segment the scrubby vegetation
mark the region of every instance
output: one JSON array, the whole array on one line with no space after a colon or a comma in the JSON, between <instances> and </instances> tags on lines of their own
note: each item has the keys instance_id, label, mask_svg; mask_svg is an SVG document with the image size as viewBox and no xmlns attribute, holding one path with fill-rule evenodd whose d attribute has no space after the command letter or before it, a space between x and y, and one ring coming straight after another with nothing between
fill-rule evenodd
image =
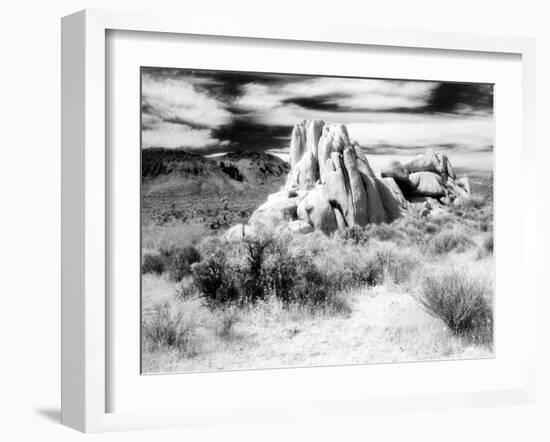
<instances>
[{"instance_id":1,"label":"scrubby vegetation","mask_svg":"<svg viewBox=\"0 0 550 442\"><path fill-rule=\"evenodd\" d=\"M493 315L488 282L478 277L475 277L464 270L451 268L442 271L435 275L428 275L423 281L417 299L420 303L429 313L442 320L448 327L451 332L457 335L473 334L473 336L492 334L492 321Z\"/></svg>"},{"instance_id":2,"label":"scrubby vegetation","mask_svg":"<svg viewBox=\"0 0 550 442\"><path fill-rule=\"evenodd\" d=\"M183 247L172 247L168 249L162 249L160 254L148 254L144 255L142 266L142 274L153 273L158 275L167 272L169 278L176 282L181 281L183 278L191 273L191 265L200 261L201 257L197 249L192 246L187 246Z\"/></svg>"},{"instance_id":3,"label":"scrubby vegetation","mask_svg":"<svg viewBox=\"0 0 550 442\"><path fill-rule=\"evenodd\" d=\"M154 274L159 275L163 274L165 272L166 266L165 260L163 256L159 254L146 254L143 258L142 266L141 271L142 269L142 274L146 274L150 273Z\"/></svg>"},{"instance_id":4,"label":"scrubby vegetation","mask_svg":"<svg viewBox=\"0 0 550 442\"><path fill-rule=\"evenodd\" d=\"M486 355L492 351L492 261L488 257L493 253L492 204L483 198L460 203L450 211L424 218L415 210L390 224L355 226L330 236L317 232L306 234L259 235L234 242L224 241L194 223L187 230L167 223L161 228L149 226L147 232L155 234L143 239L149 248L143 257L142 272L147 281L147 294L154 291L148 287L162 284L163 302L157 302L152 294L143 318L145 371L161 371L255 367L263 360L267 366L288 366L302 363L297 354L311 348L308 361L327 363L339 354L341 344L334 338L333 347L323 348L322 339L333 341L328 330L351 327L350 334L356 340L350 361L360 361L358 354L364 354L364 361L397 360L450 357L457 354ZM382 313L387 316L376 329L376 322ZM348 359L340 355L335 363L345 363ZM402 310L401 316L391 317Z\"/></svg>"},{"instance_id":5,"label":"scrubby vegetation","mask_svg":"<svg viewBox=\"0 0 550 442\"><path fill-rule=\"evenodd\" d=\"M169 303L155 305L151 310L144 312L143 327L143 335L146 349L156 351L170 349L174 349L183 356L190 357L196 355L198 350L193 340L193 335L194 329L192 323L186 320L184 313L181 309L173 308Z\"/></svg>"},{"instance_id":6,"label":"scrubby vegetation","mask_svg":"<svg viewBox=\"0 0 550 442\"><path fill-rule=\"evenodd\" d=\"M443 231L434 236L431 243L431 251L436 254L441 254L448 253L452 251L459 252L463 252L474 245L474 243L468 234L458 229L449 230Z\"/></svg>"}]
</instances>

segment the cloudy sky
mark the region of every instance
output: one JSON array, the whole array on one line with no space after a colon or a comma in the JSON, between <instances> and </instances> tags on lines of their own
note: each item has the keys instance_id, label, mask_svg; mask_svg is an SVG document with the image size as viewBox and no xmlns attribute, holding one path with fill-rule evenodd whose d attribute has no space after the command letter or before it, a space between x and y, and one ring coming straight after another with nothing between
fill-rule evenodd
<instances>
[{"instance_id":1,"label":"cloudy sky","mask_svg":"<svg viewBox=\"0 0 550 442\"><path fill-rule=\"evenodd\" d=\"M429 147L445 151L458 168L491 171L493 146L493 89L491 85L347 78L176 69L142 68L142 147L181 148L190 151L207 154L219 152L257 150L272 150L284 157L290 141L290 133L294 124L305 119L319 118L329 122L346 123L351 138L358 141L375 163L390 157L402 157L421 152Z\"/></svg>"}]
</instances>

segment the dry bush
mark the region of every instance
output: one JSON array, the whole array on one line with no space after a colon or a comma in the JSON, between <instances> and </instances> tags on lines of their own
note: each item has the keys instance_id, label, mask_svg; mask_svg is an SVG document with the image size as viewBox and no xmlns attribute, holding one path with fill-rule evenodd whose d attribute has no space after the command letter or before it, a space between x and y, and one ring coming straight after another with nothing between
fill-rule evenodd
<instances>
[{"instance_id":1,"label":"dry bush","mask_svg":"<svg viewBox=\"0 0 550 442\"><path fill-rule=\"evenodd\" d=\"M191 273L191 265L200 261L201 256L198 250L193 246L186 246L182 247L173 247L161 250L161 255L164 260L166 269L171 280L178 282Z\"/></svg>"},{"instance_id":2,"label":"dry bush","mask_svg":"<svg viewBox=\"0 0 550 442\"><path fill-rule=\"evenodd\" d=\"M338 241L334 241L333 246L323 254L317 255L314 259L315 265L331 283L335 289L340 291L364 285L375 285L383 281L383 268L380 262L375 259L370 251L368 246L359 246L349 243Z\"/></svg>"},{"instance_id":3,"label":"dry bush","mask_svg":"<svg viewBox=\"0 0 550 442\"><path fill-rule=\"evenodd\" d=\"M145 348L151 351L159 351L170 349L176 350L185 357L191 357L196 356L199 352L199 347L194 335L194 324L189 321L182 310L165 303L156 305L151 309L145 311L142 323L142 330Z\"/></svg>"},{"instance_id":4,"label":"dry bush","mask_svg":"<svg viewBox=\"0 0 550 442\"><path fill-rule=\"evenodd\" d=\"M372 267L381 269L382 273L382 278L379 282L385 281L397 284L407 283L410 280L413 273L419 266L422 262L420 253L416 250L396 245L396 244L385 242L371 242L369 251L371 264Z\"/></svg>"},{"instance_id":5,"label":"dry bush","mask_svg":"<svg viewBox=\"0 0 550 442\"><path fill-rule=\"evenodd\" d=\"M328 256L328 250L316 248L317 257L307 249L296 244L291 236L274 237L265 235L259 235L238 243L229 243L217 244L213 242L202 248L203 259L192 267L195 284L206 305L213 310L233 306L241 308L249 308L272 297L278 299L286 308L296 304L315 309L326 309L340 287L337 282L343 280L341 275L339 280L332 279L328 273L316 265L318 256ZM355 272L363 278L365 273ZM333 243L330 238L324 244ZM333 306L333 311L340 310Z\"/></svg>"},{"instance_id":6,"label":"dry bush","mask_svg":"<svg viewBox=\"0 0 550 442\"><path fill-rule=\"evenodd\" d=\"M483 239L481 245L478 249L477 254L477 259L482 259L492 254L493 254L494 243L493 242L493 233L488 233Z\"/></svg>"},{"instance_id":7,"label":"dry bush","mask_svg":"<svg viewBox=\"0 0 550 442\"><path fill-rule=\"evenodd\" d=\"M142 274L146 274L151 273L151 274L160 275L165 272L165 260L163 256L159 254L145 254L143 258L142 264L141 268Z\"/></svg>"},{"instance_id":8,"label":"dry bush","mask_svg":"<svg viewBox=\"0 0 550 442\"><path fill-rule=\"evenodd\" d=\"M231 308L222 310L217 323L215 330L217 336L221 339L225 341L232 341L236 339L236 336L234 331L234 327L240 320L240 316L237 310Z\"/></svg>"},{"instance_id":9,"label":"dry bush","mask_svg":"<svg viewBox=\"0 0 550 442\"><path fill-rule=\"evenodd\" d=\"M454 202L453 207L454 209L467 211L473 209L480 209L484 207L487 203L487 199L482 195L472 195L467 198L460 198Z\"/></svg>"},{"instance_id":10,"label":"dry bush","mask_svg":"<svg viewBox=\"0 0 550 442\"><path fill-rule=\"evenodd\" d=\"M449 269L424 278L420 291L415 297L424 309L430 314L442 320L453 334L458 335L480 331L479 335L492 336L492 319L493 315L491 303L488 301L489 285L485 280L464 270Z\"/></svg>"},{"instance_id":11,"label":"dry bush","mask_svg":"<svg viewBox=\"0 0 550 442\"><path fill-rule=\"evenodd\" d=\"M444 254L452 251L459 252L463 252L474 245L474 243L470 235L461 229L455 228L456 229L446 230L439 233L434 236L430 244L430 251L435 254Z\"/></svg>"},{"instance_id":12,"label":"dry bush","mask_svg":"<svg viewBox=\"0 0 550 442\"><path fill-rule=\"evenodd\" d=\"M202 295L203 301L209 308L215 308L240 303L240 293L236 284L234 270L229 263L225 251L221 248L217 248L212 250L203 256L203 259L192 267L192 272L195 285L197 289Z\"/></svg>"},{"instance_id":13,"label":"dry bush","mask_svg":"<svg viewBox=\"0 0 550 442\"><path fill-rule=\"evenodd\" d=\"M394 224L369 224L364 227L357 226L353 226L345 229L339 233L339 236L346 241L350 241L355 244L365 244L371 240L395 242L401 244L406 242L406 237Z\"/></svg>"}]
</instances>

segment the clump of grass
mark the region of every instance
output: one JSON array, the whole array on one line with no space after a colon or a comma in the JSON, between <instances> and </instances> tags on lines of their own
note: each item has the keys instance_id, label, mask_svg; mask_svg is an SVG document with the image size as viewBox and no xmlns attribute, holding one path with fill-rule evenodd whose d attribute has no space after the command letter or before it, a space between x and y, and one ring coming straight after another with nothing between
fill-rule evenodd
<instances>
[{"instance_id":1,"label":"clump of grass","mask_svg":"<svg viewBox=\"0 0 550 442\"><path fill-rule=\"evenodd\" d=\"M177 282L181 281L183 278L191 273L191 265L200 261L201 256L198 250L193 246L186 246L182 247L174 247L161 250L161 255L164 260L167 273L170 279Z\"/></svg>"},{"instance_id":2,"label":"clump of grass","mask_svg":"<svg viewBox=\"0 0 550 442\"><path fill-rule=\"evenodd\" d=\"M143 260L141 268L142 274L146 274L151 273L151 274L160 275L165 272L165 259L162 255L158 254L144 254Z\"/></svg>"},{"instance_id":3,"label":"clump of grass","mask_svg":"<svg viewBox=\"0 0 550 442\"><path fill-rule=\"evenodd\" d=\"M174 293L174 296L177 301L182 301L190 300L194 299L198 297L197 289L192 277L188 276L190 277L185 277L181 280L176 289Z\"/></svg>"},{"instance_id":4,"label":"clump of grass","mask_svg":"<svg viewBox=\"0 0 550 442\"><path fill-rule=\"evenodd\" d=\"M142 324L142 329L145 346L151 351L171 349L176 350L182 355L186 357L191 357L196 356L199 352L198 346L194 336L194 328L192 323L186 319L182 310L172 307L169 303L155 305L151 310L145 312Z\"/></svg>"},{"instance_id":5,"label":"clump of grass","mask_svg":"<svg viewBox=\"0 0 550 442\"><path fill-rule=\"evenodd\" d=\"M453 207L459 210L467 211L473 209L480 209L484 207L487 203L486 198L482 195L472 195L467 198L460 198L454 203Z\"/></svg>"},{"instance_id":6,"label":"clump of grass","mask_svg":"<svg viewBox=\"0 0 550 442\"><path fill-rule=\"evenodd\" d=\"M421 263L420 254L412 249L401 247L395 244L389 243L380 242L376 243L371 243L371 258L374 262L373 267L381 269L382 277L378 282L386 281L400 284L408 282L411 278L412 273L418 268Z\"/></svg>"},{"instance_id":7,"label":"clump of grass","mask_svg":"<svg viewBox=\"0 0 550 442\"><path fill-rule=\"evenodd\" d=\"M324 253L316 256L313 260L314 265L319 269L327 280L333 286L335 290L340 291L365 285L373 286L383 281L383 268L381 264L373 255L368 246L358 246L351 243L342 243L337 240L335 240L331 248Z\"/></svg>"},{"instance_id":8,"label":"clump of grass","mask_svg":"<svg viewBox=\"0 0 550 442\"><path fill-rule=\"evenodd\" d=\"M463 231L458 229L452 229L443 231L435 235L432 240L430 246L431 251L436 254L444 254L453 251L461 253L474 245L474 243L470 236Z\"/></svg>"},{"instance_id":9,"label":"clump of grass","mask_svg":"<svg viewBox=\"0 0 550 442\"><path fill-rule=\"evenodd\" d=\"M369 224L364 227L356 226L349 227L340 232L339 235L342 239L349 241L355 244L365 244L370 240L394 242L400 244L406 242L406 237L396 225L388 224Z\"/></svg>"},{"instance_id":10,"label":"clump of grass","mask_svg":"<svg viewBox=\"0 0 550 442\"><path fill-rule=\"evenodd\" d=\"M477 254L477 259L482 259L492 254L494 245L493 242L493 233L488 233L483 239L481 245L478 249Z\"/></svg>"},{"instance_id":11,"label":"clump of grass","mask_svg":"<svg viewBox=\"0 0 550 442\"><path fill-rule=\"evenodd\" d=\"M232 341L236 338L234 330L234 326L240 321L240 317L238 312L234 309L230 308L231 309L224 309L221 313L216 329L216 335L221 339L225 341Z\"/></svg>"},{"instance_id":12,"label":"clump of grass","mask_svg":"<svg viewBox=\"0 0 550 442\"><path fill-rule=\"evenodd\" d=\"M449 269L437 274L426 277L423 281L419 292L415 297L422 307L430 314L442 320L453 334L461 336L478 331L474 336L492 336L492 307L487 298L489 291L489 286L487 282L463 270Z\"/></svg>"}]
</instances>

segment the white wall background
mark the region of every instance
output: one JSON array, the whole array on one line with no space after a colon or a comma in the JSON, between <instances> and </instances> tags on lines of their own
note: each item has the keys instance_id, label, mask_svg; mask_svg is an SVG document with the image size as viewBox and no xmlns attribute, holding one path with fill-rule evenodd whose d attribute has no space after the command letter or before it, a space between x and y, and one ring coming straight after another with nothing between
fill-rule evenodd
<instances>
[{"instance_id":1,"label":"white wall background","mask_svg":"<svg viewBox=\"0 0 550 442\"><path fill-rule=\"evenodd\" d=\"M317 21L321 27L340 22L383 28L398 28L533 36L537 38L539 171L530 184L540 192L540 202L548 199L546 173L549 145L545 135L549 122L550 40L549 14L543 1L527 0L512 2L469 0L446 2L439 0L393 0L372 2L341 0L327 2L279 0L270 2L239 0L208 0L182 2L130 0L64 0L48 1L19 0L4 3L0 16L0 149L2 214L0 224L0 439L8 441L27 440L81 441L87 436L59 426L60 386L60 117L60 17L86 7L131 10L167 10L183 17L192 14L218 14L229 20L275 20L283 27L286 21ZM545 312L549 311L548 291L542 278L548 266L548 235L543 228L549 224L548 210L539 204L540 337L540 397L537 405L532 406L372 416L321 422L305 422L95 435L94 440L109 441L174 440L207 441L258 440L413 440L432 441L523 440L528 441L549 440L550 386L548 381L550 370L550 329Z\"/></svg>"}]
</instances>

